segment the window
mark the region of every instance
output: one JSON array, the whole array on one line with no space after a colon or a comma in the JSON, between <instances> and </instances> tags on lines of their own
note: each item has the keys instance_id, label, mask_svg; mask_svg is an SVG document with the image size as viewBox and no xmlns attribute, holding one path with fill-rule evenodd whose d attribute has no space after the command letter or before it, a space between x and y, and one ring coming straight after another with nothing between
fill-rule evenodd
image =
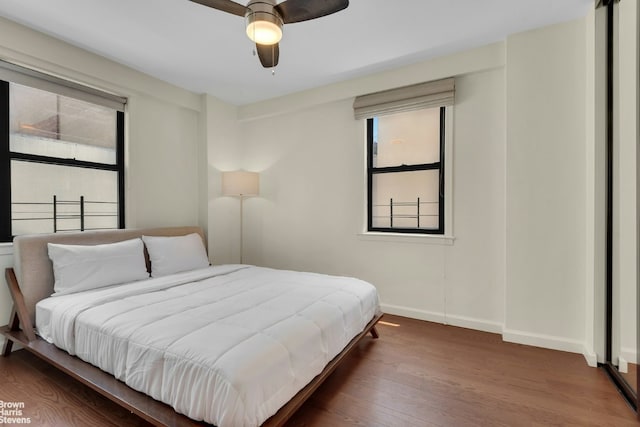
<instances>
[{"instance_id":1,"label":"window","mask_svg":"<svg viewBox=\"0 0 640 427\"><path fill-rule=\"evenodd\" d=\"M0 65L0 108L0 171L3 192L0 196L0 241L11 241L14 235L63 231L124 228L124 116L122 103L100 102L91 88L88 96L74 84L69 82L73 90L51 83L52 77L46 76L44 81L33 77L34 72L30 70L31 76L15 72L16 65L9 74L2 67L4 63ZM15 76L19 83L8 79Z\"/></svg>"},{"instance_id":2,"label":"window","mask_svg":"<svg viewBox=\"0 0 640 427\"><path fill-rule=\"evenodd\" d=\"M445 107L436 107L371 118L367 119L368 163L368 231L384 231L440 234L444 234L444 151Z\"/></svg>"},{"instance_id":3,"label":"window","mask_svg":"<svg viewBox=\"0 0 640 427\"><path fill-rule=\"evenodd\" d=\"M451 215L450 202L445 206L445 198L450 192L449 188L445 193L445 145L452 126L448 107L454 104L455 86L453 77L356 97L353 105L355 119L367 119L367 231L400 233L445 234L446 219ZM447 232L451 232L451 226L447 225Z\"/></svg>"}]
</instances>

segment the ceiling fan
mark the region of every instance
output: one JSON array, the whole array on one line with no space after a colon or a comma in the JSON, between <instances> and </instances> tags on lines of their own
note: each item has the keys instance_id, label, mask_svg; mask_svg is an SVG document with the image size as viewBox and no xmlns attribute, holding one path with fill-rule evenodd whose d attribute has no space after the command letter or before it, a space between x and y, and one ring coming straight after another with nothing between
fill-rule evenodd
<instances>
[{"instance_id":1,"label":"ceiling fan","mask_svg":"<svg viewBox=\"0 0 640 427\"><path fill-rule=\"evenodd\" d=\"M246 18L246 32L248 37L256 43L256 50L262 65L266 68L272 68L278 64L279 56L279 47L278 43L282 37L282 25L292 23L300 22L322 17L347 8L349 4L349 0L286 0L279 4L274 0L250 0L247 6L228 0L190 0L190 1L232 14Z\"/></svg>"}]
</instances>

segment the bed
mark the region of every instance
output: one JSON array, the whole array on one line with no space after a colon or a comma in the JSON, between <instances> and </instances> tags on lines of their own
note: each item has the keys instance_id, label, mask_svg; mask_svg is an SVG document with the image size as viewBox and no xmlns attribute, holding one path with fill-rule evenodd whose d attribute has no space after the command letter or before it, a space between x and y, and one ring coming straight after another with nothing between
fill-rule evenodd
<instances>
[{"instance_id":1,"label":"bed","mask_svg":"<svg viewBox=\"0 0 640 427\"><path fill-rule=\"evenodd\" d=\"M365 282L352 278L271 269L245 265L208 266L203 233L199 227L168 228L21 236L14 240L14 268L6 271L7 280L14 303L10 324L0 329L7 339L3 354L8 357L15 342L155 425L173 426L211 424L221 426L282 425L291 416L356 345L369 334L378 338L375 325L381 317L375 287ZM76 268L85 261L69 262L69 250L120 250L125 245L137 257L129 256L123 262L111 252L100 252L100 267L90 269L94 276L78 276ZM93 279L114 276L112 283L87 286ZM205 253L190 255L192 245L201 245ZM190 244L173 253L176 243L189 240Z\"/></svg>"}]
</instances>

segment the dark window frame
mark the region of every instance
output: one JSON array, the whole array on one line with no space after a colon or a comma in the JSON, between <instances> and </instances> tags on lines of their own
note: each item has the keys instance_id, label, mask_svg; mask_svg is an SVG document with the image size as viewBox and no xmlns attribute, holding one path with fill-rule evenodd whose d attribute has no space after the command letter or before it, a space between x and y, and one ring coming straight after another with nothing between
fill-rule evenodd
<instances>
[{"instance_id":1,"label":"dark window frame","mask_svg":"<svg viewBox=\"0 0 640 427\"><path fill-rule=\"evenodd\" d=\"M440 157L438 162L412 165L402 165L378 168L373 166L374 143L373 138L373 118L367 119L367 232L401 233L420 234L444 235L445 231L445 138L446 116L446 107L440 106ZM422 228L378 227L373 227L373 176L377 174L406 172L423 171L426 170L439 170L439 196L438 200L439 210L439 221L438 228L430 229Z\"/></svg>"},{"instance_id":2,"label":"dark window frame","mask_svg":"<svg viewBox=\"0 0 640 427\"><path fill-rule=\"evenodd\" d=\"M118 198L118 228L125 229L125 169L124 154L125 124L124 112L116 110L116 164L110 164L84 161L67 158L62 158L13 152L10 149L10 93L8 81L0 80L0 181L2 185L0 193L0 242L11 242L13 238L12 230L11 181L11 161L18 161L101 170L117 172Z\"/></svg>"}]
</instances>

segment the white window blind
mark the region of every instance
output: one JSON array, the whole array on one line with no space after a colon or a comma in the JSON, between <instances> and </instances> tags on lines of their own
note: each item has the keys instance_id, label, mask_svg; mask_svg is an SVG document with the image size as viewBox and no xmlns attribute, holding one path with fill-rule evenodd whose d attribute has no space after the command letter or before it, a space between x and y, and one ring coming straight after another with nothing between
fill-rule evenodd
<instances>
[{"instance_id":1,"label":"white window blind","mask_svg":"<svg viewBox=\"0 0 640 427\"><path fill-rule=\"evenodd\" d=\"M446 106L454 105L455 89L454 77L440 80L417 84L360 96L356 97L353 105L354 111L354 115L356 119L366 119L394 113L403 112L426 108Z\"/></svg>"},{"instance_id":2,"label":"white window blind","mask_svg":"<svg viewBox=\"0 0 640 427\"><path fill-rule=\"evenodd\" d=\"M96 104L124 112L124 108L126 103L126 98L66 80L8 62L0 60L0 79L39 89Z\"/></svg>"}]
</instances>

